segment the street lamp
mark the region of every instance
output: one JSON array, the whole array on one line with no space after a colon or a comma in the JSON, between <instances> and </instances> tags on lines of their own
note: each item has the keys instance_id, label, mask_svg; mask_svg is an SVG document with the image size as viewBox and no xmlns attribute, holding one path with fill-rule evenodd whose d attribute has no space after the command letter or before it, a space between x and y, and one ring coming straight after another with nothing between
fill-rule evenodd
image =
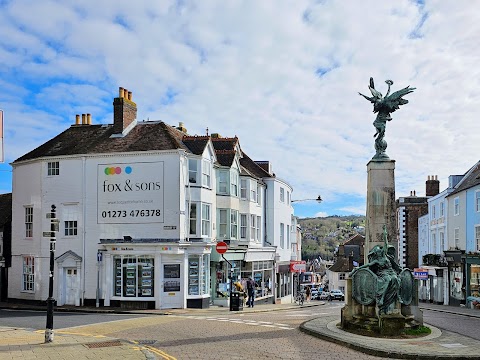
<instances>
[{"instance_id":1,"label":"street lamp","mask_svg":"<svg viewBox=\"0 0 480 360\"><path fill-rule=\"evenodd\" d=\"M293 202L310 201L315 201L319 203L321 203L323 201L320 195L315 199L305 199L291 200L292 204Z\"/></svg>"}]
</instances>

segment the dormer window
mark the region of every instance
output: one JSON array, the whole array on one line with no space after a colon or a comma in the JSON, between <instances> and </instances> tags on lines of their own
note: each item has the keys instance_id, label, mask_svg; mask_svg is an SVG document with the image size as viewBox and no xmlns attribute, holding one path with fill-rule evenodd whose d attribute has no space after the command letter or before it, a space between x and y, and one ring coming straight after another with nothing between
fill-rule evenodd
<instances>
[{"instance_id":1,"label":"dormer window","mask_svg":"<svg viewBox=\"0 0 480 360\"><path fill-rule=\"evenodd\" d=\"M58 161L56 162L48 162L47 167L47 172L48 176L60 175L59 174L59 163Z\"/></svg>"}]
</instances>

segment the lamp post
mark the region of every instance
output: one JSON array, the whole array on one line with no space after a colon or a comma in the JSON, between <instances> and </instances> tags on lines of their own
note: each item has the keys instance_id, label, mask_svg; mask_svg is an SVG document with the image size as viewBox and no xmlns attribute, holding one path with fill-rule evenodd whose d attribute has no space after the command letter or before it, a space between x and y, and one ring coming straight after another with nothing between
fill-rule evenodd
<instances>
[{"instance_id":1,"label":"lamp post","mask_svg":"<svg viewBox=\"0 0 480 360\"><path fill-rule=\"evenodd\" d=\"M321 203L323 201L320 195L315 199L305 199L291 200L292 204L293 202L310 201L315 201L319 203Z\"/></svg>"},{"instance_id":2,"label":"lamp post","mask_svg":"<svg viewBox=\"0 0 480 360\"><path fill-rule=\"evenodd\" d=\"M47 300L47 314L45 336L45 343L53 342L54 335L53 330L53 309L55 300L53 297L54 270L54 260L55 246L56 242L55 233L57 230L58 219L56 219L56 206L52 204L50 214L47 214L47 218L50 218L51 225L50 229L51 229L49 236L50 236L50 260L49 283L49 296Z\"/></svg>"}]
</instances>

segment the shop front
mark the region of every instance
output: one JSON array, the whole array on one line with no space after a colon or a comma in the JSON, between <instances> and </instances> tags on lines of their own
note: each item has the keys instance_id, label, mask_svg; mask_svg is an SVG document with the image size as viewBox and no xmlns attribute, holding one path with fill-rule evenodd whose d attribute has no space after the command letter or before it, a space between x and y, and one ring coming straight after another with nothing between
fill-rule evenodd
<instances>
[{"instance_id":1,"label":"shop front","mask_svg":"<svg viewBox=\"0 0 480 360\"><path fill-rule=\"evenodd\" d=\"M141 246L133 244L128 246L122 245L105 246L105 251L103 255L105 263L104 267L102 296L105 306L140 309L161 309L195 307L208 307L210 302L209 279L208 264L210 247L188 247L177 245Z\"/></svg>"},{"instance_id":2,"label":"shop front","mask_svg":"<svg viewBox=\"0 0 480 360\"><path fill-rule=\"evenodd\" d=\"M480 297L480 254L476 253L471 253L467 254L464 254L462 258L465 264L466 272L466 292L467 300L476 300L477 302Z\"/></svg>"},{"instance_id":3,"label":"shop front","mask_svg":"<svg viewBox=\"0 0 480 360\"><path fill-rule=\"evenodd\" d=\"M466 298L465 289L464 264L461 257L465 254L463 250L448 250L444 252L445 256L448 266L448 288L449 304L455 306L460 306L460 304L465 304Z\"/></svg>"},{"instance_id":4,"label":"shop front","mask_svg":"<svg viewBox=\"0 0 480 360\"><path fill-rule=\"evenodd\" d=\"M273 249L268 251L256 251L252 249L246 250L229 250L224 254L224 258L213 250L212 255L211 269L212 275L212 297L214 305L223 306L229 306L230 282L231 275L233 282L240 282L245 290L246 286L246 280L251 277L255 282L255 303L272 303L274 297L273 293L274 283L274 257L275 253Z\"/></svg>"}]
</instances>

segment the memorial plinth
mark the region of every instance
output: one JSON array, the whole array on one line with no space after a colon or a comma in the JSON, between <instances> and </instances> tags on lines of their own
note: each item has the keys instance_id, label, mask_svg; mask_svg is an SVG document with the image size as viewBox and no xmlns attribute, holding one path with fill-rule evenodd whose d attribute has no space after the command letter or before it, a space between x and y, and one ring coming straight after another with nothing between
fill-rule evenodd
<instances>
[{"instance_id":1,"label":"memorial plinth","mask_svg":"<svg viewBox=\"0 0 480 360\"><path fill-rule=\"evenodd\" d=\"M366 233L365 241L364 262L368 262L368 253L376 245L383 246L382 232L385 224L387 228L387 233L391 236L396 234L396 217L395 194L395 180L394 176L395 160L378 160L372 159L367 165L367 171L368 175L367 182ZM393 244L398 251L396 242L392 241L392 246Z\"/></svg>"}]
</instances>

